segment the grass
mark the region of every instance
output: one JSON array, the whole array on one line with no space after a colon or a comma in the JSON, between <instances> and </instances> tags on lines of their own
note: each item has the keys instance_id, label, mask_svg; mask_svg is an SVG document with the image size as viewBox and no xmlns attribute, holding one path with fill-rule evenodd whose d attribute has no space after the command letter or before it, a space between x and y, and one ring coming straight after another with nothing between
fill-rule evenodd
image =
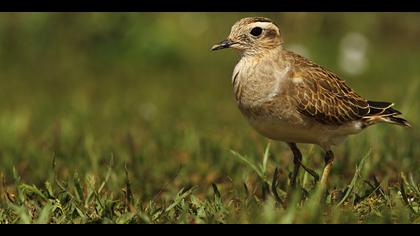
<instances>
[{"instance_id":1,"label":"grass","mask_svg":"<svg viewBox=\"0 0 420 236\"><path fill-rule=\"evenodd\" d=\"M110 191L107 187L114 172L111 160L105 178L100 180L91 174L82 178L75 172L73 176L67 179L59 179L52 163L50 171L52 176L41 185L31 185L22 181L15 170L13 183L7 186L4 180L2 191L5 197L0 212L0 223L419 223L420 217L419 199L420 195L419 186L415 182L412 175L401 174L398 185L386 187L375 178L370 180L363 176L363 168L371 155L367 153L356 168L352 182L328 192L328 196L319 203L319 193L314 184L306 188L300 185L301 191L296 191L286 209L284 205L285 191L278 186L280 175L277 168L271 182L267 180L266 165L269 153L268 145L262 163L254 164L238 153L233 153L241 160L243 167L253 170L254 177L240 188L233 187L234 183L211 184L206 190L198 185L186 186L177 191L168 191L164 194L164 186L160 186L158 192L148 200L142 199L132 186L132 180L126 168L123 183L119 192ZM306 178L304 173L299 180Z\"/></svg>"},{"instance_id":2,"label":"grass","mask_svg":"<svg viewBox=\"0 0 420 236\"><path fill-rule=\"evenodd\" d=\"M297 223L420 223L420 200L419 181L420 153L418 124L420 120L418 92L420 71L416 62L420 60L417 41L419 17L415 14L367 14L363 13L329 14L267 13L263 14L221 13L192 14L184 13L148 13L140 14L94 13L90 14L14 13L0 16L0 169L0 223ZM233 52L209 53L210 46L224 37L233 21L246 15L265 15L283 24L287 46L293 43L304 45L314 60L338 72L360 94L373 100L387 100L395 102L396 106L413 125L411 129L380 124L350 138L342 145L334 149L336 159L330 177L330 185L325 197L321 196L313 177L302 171L298 175L297 191L286 201L289 178L293 165L292 154L286 144L269 140L256 133L241 116L232 99L230 77L236 59ZM363 73L354 76L344 73L339 65L340 40L347 33L346 29L363 34L370 42L367 57L369 65ZM323 164L322 151L315 145L299 145L303 155L303 163L321 174ZM309 31L297 30L310 23L317 24ZM370 24L360 24L361 19Z\"/></svg>"}]
</instances>

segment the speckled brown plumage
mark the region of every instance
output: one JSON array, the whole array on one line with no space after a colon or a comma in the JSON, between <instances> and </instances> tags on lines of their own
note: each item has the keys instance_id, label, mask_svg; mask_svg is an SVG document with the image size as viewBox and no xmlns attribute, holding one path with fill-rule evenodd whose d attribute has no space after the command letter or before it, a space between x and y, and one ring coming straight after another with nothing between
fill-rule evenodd
<instances>
[{"instance_id":1,"label":"speckled brown plumage","mask_svg":"<svg viewBox=\"0 0 420 236\"><path fill-rule=\"evenodd\" d=\"M346 82L340 79L337 75L305 58L288 50L285 54L288 60L292 62L294 66L294 70L291 75L292 79L297 78L301 79L303 83L299 83L293 88L294 96L297 102L297 110L307 116L312 117L319 122L328 125L342 125L348 122L360 120L364 121L365 126L370 125L373 117L394 117L402 113L392 108L393 103L368 101L359 95L344 83ZM404 119L400 118L399 123L406 126L410 125Z\"/></svg>"}]
</instances>

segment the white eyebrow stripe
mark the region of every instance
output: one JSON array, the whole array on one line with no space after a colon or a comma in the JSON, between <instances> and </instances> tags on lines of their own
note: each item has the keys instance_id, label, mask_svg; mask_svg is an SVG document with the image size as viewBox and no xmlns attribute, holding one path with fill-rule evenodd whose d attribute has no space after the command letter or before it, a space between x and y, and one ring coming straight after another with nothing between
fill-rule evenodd
<instances>
[{"instance_id":1,"label":"white eyebrow stripe","mask_svg":"<svg viewBox=\"0 0 420 236\"><path fill-rule=\"evenodd\" d=\"M267 26L272 25L274 24L270 22L256 22L251 24L252 28L256 27L260 27L264 29L267 28L271 28Z\"/></svg>"}]
</instances>

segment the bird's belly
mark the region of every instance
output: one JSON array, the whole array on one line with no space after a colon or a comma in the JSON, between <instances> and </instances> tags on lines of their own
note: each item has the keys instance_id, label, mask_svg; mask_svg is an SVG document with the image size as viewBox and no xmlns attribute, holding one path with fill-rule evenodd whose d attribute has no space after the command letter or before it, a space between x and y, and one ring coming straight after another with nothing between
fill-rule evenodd
<instances>
[{"instance_id":1,"label":"bird's belly","mask_svg":"<svg viewBox=\"0 0 420 236\"><path fill-rule=\"evenodd\" d=\"M350 135L358 133L361 131L360 125L356 122L341 126L340 127L328 126L317 123L297 122L292 122L286 119L280 119L277 117L247 117L250 124L256 131L270 139L287 142L302 143L317 144L325 148L335 145L339 145Z\"/></svg>"},{"instance_id":2,"label":"bird's belly","mask_svg":"<svg viewBox=\"0 0 420 236\"><path fill-rule=\"evenodd\" d=\"M303 124L293 124L289 122L278 119L264 118L250 118L248 120L251 126L257 131L261 134L271 139L280 141L300 143L311 143L318 144L320 141L320 137L319 132Z\"/></svg>"},{"instance_id":3,"label":"bird's belly","mask_svg":"<svg viewBox=\"0 0 420 236\"><path fill-rule=\"evenodd\" d=\"M302 143L312 143L316 144L319 143L319 134L310 123L306 122L299 114L294 112L287 103L277 104L277 109L270 109L270 106L254 105L248 105L240 104L239 108L250 124L257 132L271 139L280 141Z\"/></svg>"}]
</instances>

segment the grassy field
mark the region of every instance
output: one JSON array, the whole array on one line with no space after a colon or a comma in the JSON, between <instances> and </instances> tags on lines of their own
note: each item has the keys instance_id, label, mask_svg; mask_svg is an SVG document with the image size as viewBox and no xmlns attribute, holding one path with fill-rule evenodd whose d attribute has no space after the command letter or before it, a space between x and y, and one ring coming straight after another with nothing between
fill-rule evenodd
<instances>
[{"instance_id":1,"label":"grassy field","mask_svg":"<svg viewBox=\"0 0 420 236\"><path fill-rule=\"evenodd\" d=\"M15 223L420 223L420 134L418 127L420 120L420 43L420 14L411 13L136 13L2 13L0 19L0 223ZM411 129L394 126L378 125L348 139L344 145L335 148L336 160L331 174L328 196L320 203L313 179L302 171L298 180L299 189L285 207L284 202L292 166L292 155L286 144L266 139L250 128L237 109L232 96L230 77L238 57L233 51L210 52L209 47L225 38L234 22L243 16L268 16L278 23L285 38L286 46L335 71L361 95L371 100L392 101L413 125ZM322 151L315 145L300 145L305 163L321 174L323 164Z\"/></svg>"}]
</instances>

